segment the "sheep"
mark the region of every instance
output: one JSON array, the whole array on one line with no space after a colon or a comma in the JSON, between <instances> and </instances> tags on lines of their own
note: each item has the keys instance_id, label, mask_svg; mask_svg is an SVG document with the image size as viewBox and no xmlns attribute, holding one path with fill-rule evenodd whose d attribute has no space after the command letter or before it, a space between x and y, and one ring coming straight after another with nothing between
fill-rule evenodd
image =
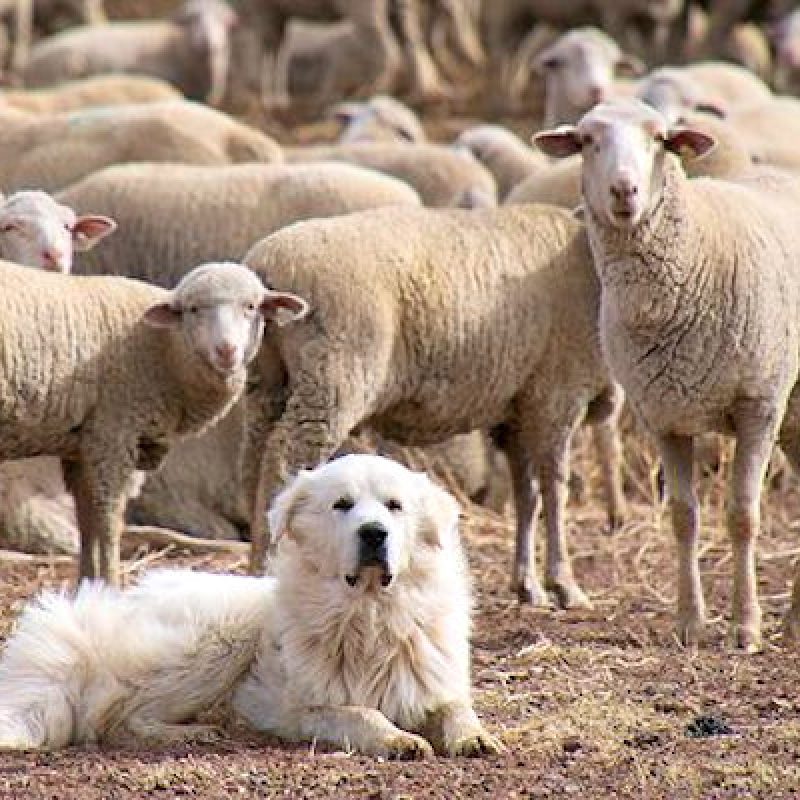
<instances>
[{"instance_id":1,"label":"sheep","mask_svg":"<svg viewBox=\"0 0 800 800\"><path fill-rule=\"evenodd\" d=\"M34 45L22 74L24 85L31 87L47 86L67 78L73 79L108 73L137 73L164 79L178 87L187 97L217 105L221 102L226 88L230 46L230 30L237 18L235 12L222 0L188 0L176 11L171 20L129 21L73 28L45 39Z\"/></svg>"},{"instance_id":2,"label":"sheep","mask_svg":"<svg viewBox=\"0 0 800 800\"><path fill-rule=\"evenodd\" d=\"M569 31L561 36L551 45L539 53L535 60L535 69L544 77L545 95L544 126L576 121L584 111L607 98L614 92L614 75L637 75L643 71L643 65L634 57L624 54L614 40L597 28L586 27Z\"/></svg>"},{"instance_id":3,"label":"sheep","mask_svg":"<svg viewBox=\"0 0 800 800\"><path fill-rule=\"evenodd\" d=\"M344 126L337 139L341 143L392 141L422 143L426 141L426 136L420 120L413 110L393 97L385 95L376 95L363 102L343 102L334 107L331 115Z\"/></svg>"},{"instance_id":4,"label":"sheep","mask_svg":"<svg viewBox=\"0 0 800 800\"><path fill-rule=\"evenodd\" d=\"M800 253L795 224L800 210L800 185L786 174L754 170L734 179L686 178L671 154L690 147L699 154L713 147L713 136L690 127L670 127L663 116L638 100L600 105L577 124L536 135L538 146L554 157L582 152L585 217L601 287L600 332L605 358L635 412L656 439L664 466L679 557L678 634L684 643L696 642L704 620L704 602L698 567L698 505L692 483L694 437L712 431L735 435L736 445L729 498L728 525L734 555L732 642L749 653L760 649L760 609L757 594L754 547L759 528L759 497L768 461L798 369L800 279L795 275Z\"/></svg>"},{"instance_id":5,"label":"sheep","mask_svg":"<svg viewBox=\"0 0 800 800\"><path fill-rule=\"evenodd\" d=\"M462 148L467 150L494 175L497 186L498 197L502 202L512 189L532 174L536 174L548 164L548 160L540 153L530 148L517 136L509 130L497 125L480 125L463 131L454 142L455 149Z\"/></svg>"},{"instance_id":6,"label":"sheep","mask_svg":"<svg viewBox=\"0 0 800 800\"><path fill-rule=\"evenodd\" d=\"M124 505L138 470L156 470L173 442L201 432L227 412L244 389L247 365L259 347L264 319L282 324L302 316L309 310L302 298L265 289L251 272L238 264L207 264L192 270L172 292L124 278L56 275L3 262L0 267L4 312L0 320L0 461L40 455L55 455L62 461L66 486L74 496L81 537L80 575L120 583L119 543Z\"/></svg>"},{"instance_id":7,"label":"sheep","mask_svg":"<svg viewBox=\"0 0 800 800\"><path fill-rule=\"evenodd\" d=\"M800 8L779 19L772 30L772 38L775 49L775 64L774 85L778 91L795 94L800 93Z\"/></svg>"},{"instance_id":8,"label":"sheep","mask_svg":"<svg viewBox=\"0 0 800 800\"><path fill-rule=\"evenodd\" d=\"M743 108L771 100L772 94L766 84L747 70L736 65L717 62L705 62L681 67L665 67L654 70L640 81L636 93L637 97L660 111L670 122L674 122L684 111L707 111L724 117L737 108Z\"/></svg>"},{"instance_id":9,"label":"sheep","mask_svg":"<svg viewBox=\"0 0 800 800\"><path fill-rule=\"evenodd\" d=\"M180 91L164 81L150 77L135 75L102 75L81 80L63 82L54 87L38 89L7 89L0 92L0 109L4 106L35 113L51 113L73 111L88 107L164 101L183 99Z\"/></svg>"},{"instance_id":10,"label":"sheep","mask_svg":"<svg viewBox=\"0 0 800 800\"><path fill-rule=\"evenodd\" d=\"M467 207L496 204L497 189L493 176L470 153L454 151L445 145L382 142L361 142L361 143L321 146L304 146L284 149L285 160L290 163L317 161L341 161L380 171L404 180L417 191L424 205L438 207L450 206Z\"/></svg>"},{"instance_id":11,"label":"sheep","mask_svg":"<svg viewBox=\"0 0 800 800\"><path fill-rule=\"evenodd\" d=\"M548 601L533 564L536 501L532 476L540 479L547 524L548 555L544 579L562 607L586 607L590 602L573 577L566 546L563 518L568 472L569 441L574 428L586 414L598 420L613 412L609 402L615 397L596 337L597 283L584 230L566 211L545 206L468 210L382 208L332 219L301 222L270 235L252 248L244 261L274 287L299 293L314 307L313 316L295 326L288 337L280 331L263 346L254 366L258 387L247 397L248 441L243 462L245 493L253 502L251 571L261 570L266 546L263 513L267 501L290 472L326 460L353 430L366 423L380 435L408 444L426 444L477 428L493 428L510 461L517 515L517 545L512 585L521 601L545 606Z\"/></svg>"},{"instance_id":12,"label":"sheep","mask_svg":"<svg viewBox=\"0 0 800 800\"><path fill-rule=\"evenodd\" d=\"M182 101L145 104L136 104L41 116L7 109L0 111L0 185L7 192L25 188L37 188L52 192L78 180L91 172L112 164L129 161L165 161L213 165L255 161L269 162L282 160L282 149L270 138L222 113L198 104Z\"/></svg>"},{"instance_id":13,"label":"sheep","mask_svg":"<svg viewBox=\"0 0 800 800\"><path fill-rule=\"evenodd\" d=\"M745 143L754 161L794 171L800 170L800 155L797 148L797 142L800 135L800 101L793 97L777 96L770 101L734 110L728 115L727 120L737 131Z\"/></svg>"},{"instance_id":14,"label":"sheep","mask_svg":"<svg viewBox=\"0 0 800 800\"><path fill-rule=\"evenodd\" d=\"M236 165L225 167L148 164L118 165L94 173L56 194L58 201L78 211L100 211L118 222L119 232L100 249L83 257L77 269L84 274L113 274L142 279L165 287L174 284L195 262L240 259L256 241L279 228L302 219L327 216L386 205L420 205L418 195L403 181L343 162L293 165Z\"/></svg>"},{"instance_id":15,"label":"sheep","mask_svg":"<svg viewBox=\"0 0 800 800\"><path fill-rule=\"evenodd\" d=\"M752 168L753 160L745 143L738 131L725 121L709 114L685 112L679 117L679 122L713 136L715 143L714 148L699 155L689 147L680 154L682 165L688 177L711 177L722 178L735 176L746 172ZM521 183L510 193L505 202L511 204L546 202L573 210L581 204L581 157L576 155L559 161L533 175Z\"/></svg>"}]
</instances>

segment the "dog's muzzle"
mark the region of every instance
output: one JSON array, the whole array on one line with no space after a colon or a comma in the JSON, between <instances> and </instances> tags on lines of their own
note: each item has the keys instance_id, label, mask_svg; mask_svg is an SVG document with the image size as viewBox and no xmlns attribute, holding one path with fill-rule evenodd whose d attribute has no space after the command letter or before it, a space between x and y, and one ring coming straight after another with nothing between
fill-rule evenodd
<instances>
[{"instance_id":1,"label":"dog's muzzle","mask_svg":"<svg viewBox=\"0 0 800 800\"><path fill-rule=\"evenodd\" d=\"M351 586L355 586L363 570L367 568L378 568L380 572L380 582L382 587L388 587L393 578L389 568L387 544L388 531L382 523L373 522L362 525L357 532L359 539L358 564L358 572L354 575L346 575L346 581Z\"/></svg>"}]
</instances>

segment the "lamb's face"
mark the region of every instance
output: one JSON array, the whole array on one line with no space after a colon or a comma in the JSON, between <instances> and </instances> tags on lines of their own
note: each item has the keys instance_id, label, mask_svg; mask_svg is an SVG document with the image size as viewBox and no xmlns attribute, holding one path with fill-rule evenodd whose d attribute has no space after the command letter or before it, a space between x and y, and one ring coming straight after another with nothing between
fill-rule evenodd
<instances>
[{"instance_id":1,"label":"lamb's face","mask_svg":"<svg viewBox=\"0 0 800 800\"><path fill-rule=\"evenodd\" d=\"M664 186L664 163L667 151L679 152L686 146L696 155L701 155L715 145L713 138L706 133L686 128L677 128L667 131L666 121L658 112L640 101L620 101L600 105L585 115L576 126L565 126L554 131L542 132L534 137L538 146L550 155L561 156L582 153L582 196L595 218L603 224L622 230L634 230L659 204Z\"/></svg>"},{"instance_id":2,"label":"lamb's face","mask_svg":"<svg viewBox=\"0 0 800 800\"><path fill-rule=\"evenodd\" d=\"M41 191L20 191L9 197L0 208L0 252L4 258L19 264L49 271L67 273L71 271L74 251L88 249L115 229L115 223L107 217L97 216L86 216L78 217L72 209L55 201L49 194Z\"/></svg>"},{"instance_id":3,"label":"lamb's face","mask_svg":"<svg viewBox=\"0 0 800 800\"><path fill-rule=\"evenodd\" d=\"M307 303L295 295L267 290L251 270L239 264L226 263L202 265L188 273L173 291L170 300L149 309L145 316L145 322L156 327L179 327L191 353L223 377L233 376L243 371L257 353L263 333L265 319L281 325L304 316L308 310Z\"/></svg>"},{"instance_id":4,"label":"lamb's face","mask_svg":"<svg viewBox=\"0 0 800 800\"><path fill-rule=\"evenodd\" d=\"M448 494L437 487L423 473L416 473L389 459L368 455L350 455L335 460L312 471L301 472L291 485L277 498L270 513L270 525L273 535L289 537L302 554L300 560L316 577L340 582L348 593L378 592L390 589L397 580L423 571L426 559L453 546L458 516L458 506Z\"/></svg>"}]
</instances>

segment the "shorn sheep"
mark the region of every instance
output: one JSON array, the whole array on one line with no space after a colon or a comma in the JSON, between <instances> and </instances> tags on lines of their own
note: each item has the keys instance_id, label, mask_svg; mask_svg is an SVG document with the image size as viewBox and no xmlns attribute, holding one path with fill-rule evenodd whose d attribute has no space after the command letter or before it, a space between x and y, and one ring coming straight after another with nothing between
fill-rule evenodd
<instances>
[{"instance_id":1,"label":"shorn sheep","mask_svg":"<svg viewBox=\"0 0 800 800\"><path fill-rule=\"evenodd\" d=\"M156 470L173 442L203 430L226 413L245 387L247 365L258 349L265 320L282 324L306 313L306 303L294 295L267 290L249 270L237 264L209 264L194 269L171 292L124 278L57 275L0 262L0 286L4 308L0 320L0 461L47 454L61 457L67 487L74 496L81 537L81 576L99 577L117 585L120 581L119 544L125 504L138 470Z\"/></svg>"},{"instance_id":2,"label":"shorn sheep","mask_svg":"<svg viewBox=\"0 0 800 800\"><path fill-rule=\"evenodd\" d=\"M309 318L268 338L255 364L259 387L248 395L249 440L244 463L246 492L256 497L251 525L253 570L261 570L266 547L263 514L267 502L286 478L301 466L313 466L332 456L352 431L365 423L381 435L409 444L432 443L469 430L494 426L510 462L517 519L517 546L512 584L521 601L543 606L550 603L535 571L533 542L540 490L548 528L545 583L563 607L584 607L590 603L573 576L565 538L564 516L572 432L587 413L601 419L612 410L613 389L600 353L595 324L600 292L583 228L567 211L541 206L468 211L394 208L368 211L333 219L302 222L279 231L256 245L244 259L271 287L303 295L315 310ZM617 489L613 501L623 502Z\"/></svg>"},{"instance_id":3,"label":"shorn sheep","mask_svg":"<svg viewBox=\"0 0 800 800\"><path fill-rule=\"evenodd\" d=\"M582 153L584 215L601 284L600 333L605 357L635 412L656 439L664 467L679 558L678 634L685 644L697 641L706 613L698 563L698 502L692 485L695 437L711 430L734 435L736 443L728 507L728 528L733 548L732 642L749 653L761 647L761 617L755 573L755 546L760 524L760 493L769 459L798 369L800 278L800 244L796 232L800 208L800 187L788 175L754 170L734 180L687 179L671 153L687 148L700 153L713 147L713 136L691 127L670 127L663 116L638 100L599 105L577 124L536 135L537 144L553 157Z\"/></svg>"}]
</instances>

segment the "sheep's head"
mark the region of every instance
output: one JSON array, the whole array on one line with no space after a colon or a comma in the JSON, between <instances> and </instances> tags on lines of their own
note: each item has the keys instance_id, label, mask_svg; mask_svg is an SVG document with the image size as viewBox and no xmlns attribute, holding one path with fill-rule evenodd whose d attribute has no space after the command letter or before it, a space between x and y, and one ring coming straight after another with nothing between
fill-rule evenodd
<instances>
[{"instance_id":1,"label":"sheep's head","mask_svg":"<svg viewBox=\"0 0 800 800\"><path fill-rule=\"evenodd\" d=\"M714 147L714 138L702 131L686 127L668 129L666 121L658 112L640 101L628 100L599 105L587 114L574 126L565 126L536 134L533 141L547 154L557 158L582 153L582 188L584 203L596 218L609 225L622 230L635 228L659 203L664 187L664 162L667 152L680 154L687 148L697 157Z\"/></svg>"},{"instance_id":2,"label":"sheep's head","mask_svg":"<svg viewBox=\"0 0 800 800\"><path fill-rule=\"evenodd\" d=\"M640 81L636 96L640 99L660 112L673 125L685 112L702 111L721 118L726 117L726 107L722 100L711 95L702 87L698 81L680 68L664 67L652 71L648 76Z\"/></svg>"},{"instance_id":3,"label":"sheep's head","mask_svg":"<svg viewBox=\"0 0 800 800\"><path fill-rule=\"evenodd\" d=\"M74 251L88 250L103 238L115 230L116 224L107 217L95 215L78 216L72 209L59 203L45 191L26 191L16 192L0 205L0 252L3 258L24 265L50 271L69 273L72 267Z\"/></svg>"},{"instance_id":4,"label":"sheep's head","mask_svg":"<svg viewBox=\"0 0 800 800\"><path fill-rule=\"evenodd\" d=\"M214 263L200 266L188 273L172 291L168 300L149 308L144 318L147 325L162 328L179 328L194 355L217 372L227 377L238 373L246 367L256 354L260 345L265 319L281 325L303 317L308 311L308 304L296 295L266 289L253 271L241 265L232 263Z\"/></svg>"},{"instance_id":5,"label":"sheep's head","mask_svg":"<svg viewBox=\"0 0 800 800\"><path fill-rule=\"evenodd\" d=\"M641 63L636 59L623 53L614 41L600 30L593 28L580 28L568 32L538 55L534 64L536 71L544 76L546 96L563 96L574 109L586 110L607 99L611 93L613 82L617 74L638 74L642 69ZM563 119L551 122L568 122L573 120Z\"/></svg>"}]
</instances>

